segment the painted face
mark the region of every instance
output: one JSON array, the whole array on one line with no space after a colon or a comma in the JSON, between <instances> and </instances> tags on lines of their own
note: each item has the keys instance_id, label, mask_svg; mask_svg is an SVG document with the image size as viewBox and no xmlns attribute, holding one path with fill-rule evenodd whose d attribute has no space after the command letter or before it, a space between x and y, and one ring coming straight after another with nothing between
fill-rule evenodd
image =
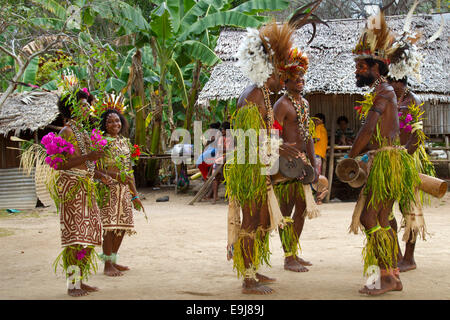
<instances>
[{"instance_id":1,"label":"painted face","mask_svg":"<svg viewBox=\"0 0 450 320\"><path fill-rule=\"evenodd\" d=\"M357 60L356 63L356 69L355 74L357 88L358 87L370 86L375 80L375 78L372 73L368 64L363 60Z\"/></svg>"},{"instance_id":2,"label":"painted face","mask_svg":"<svg viewBox=\"0 0 450 320\"><path fill-rule=\"evenodd\" d=\"M106 120L106 132L112 136L117 136L120 132L122 128L122 124L120 119L118 115L116 113L113 113L109 114Z\"/></svg>"}]
</instances>

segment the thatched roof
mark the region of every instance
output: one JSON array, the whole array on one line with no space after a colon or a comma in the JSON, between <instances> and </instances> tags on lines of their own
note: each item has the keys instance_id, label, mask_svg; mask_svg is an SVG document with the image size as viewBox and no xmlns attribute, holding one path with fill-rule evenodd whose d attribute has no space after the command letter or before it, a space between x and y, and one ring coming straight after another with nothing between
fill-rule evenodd
<instances>
[{"instance_id":1,"label":"thatched roof","mask_svg":"<svg viewBox=\"0 0 450 320\"><path fill-rule=\"evenodd\" d=\"M356 87L354 75L355 65L352 51L366 20L352 19L328 21L329 28L323 25L319 25L315 39L307 48L306 44L310 37L309 26L294 34L294 42L296 46L305 49L310 59L310 64L304 93L345 94L356 94L364 92ZM220 34L215 51L223 61L213 69L211 76L199 95L198 101L199 105L207 105L209 100L225 100L238 97L242 91L250 82L235 65L235 55L238 47L246 31L242 29L224 29ZM422 98L432 98L436 100L450 102L450 92L449 65L450 61L449 38L449 20L446 19L443 32L439 38L422 51L426 55L422 69L422 83L418 83L415 79L410 79L412 91L423 94ZM438 30L440 23L440 15L422 15L413 17L412 27L421 31L424 35L418 44L420 45ZM393 30L398 32L402 30L405 16L387 17L388 24Z\"/></svg>"},{"instance_id":2,"label":"thatched roof","mask_svg":"<svg viewBox=\"0 0 450 320\"><path fill-rule=\"evenodd\" d=\"M48 125L56 119L59 113L57 105L58 96L55 93L39 92L15 94L11 95L5 102L0 113L0 134L5 135L12 131L14 135L19 135L21 131L28 129L33 132Z\"/></svg>"}]
</instances>

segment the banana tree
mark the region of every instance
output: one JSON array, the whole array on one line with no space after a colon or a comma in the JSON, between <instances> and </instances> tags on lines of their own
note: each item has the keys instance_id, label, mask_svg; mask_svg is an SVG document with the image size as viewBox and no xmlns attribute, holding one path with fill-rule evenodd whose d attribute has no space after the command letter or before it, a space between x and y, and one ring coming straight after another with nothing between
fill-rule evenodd
<instances>
[{"instance_id":1,"label":"banana tree","mask_svg":"<svg viewBox=\"0 0 450 320\"><path fill-rule=\"evenodd\" d=\"M213 39L218 33L219 28L224 26L243 27L259 27L266 18L256 16L259 12L269 10L280 10L288 7L289 1L271 0L256 0L248 1L230 10L230 1L218 0L156 0L151 2L156 6L150 13L149 22L144 18L139 8L134 8L121 1L106 1L96 0L91 6L93 11L110 19L120 26L118 36L131 36L134 45L138 48L142 47L145 43L150 43L156 62L155 71L159 78L153 101L148 104L155 106L152 110L150 152L154 154L159 153L163 111L169 100L167 94L174 91L169 89L170 84L169 78L176 79L177 91L180 95L181 103L186 110L185 127L189 129L191 123L193 111L200 84L199 77L204 67L209 67L222 62L212 49L214 45ZM181 69L189 63L194 63L191 89L187 85ZM158 175L156 161L150 161L148 178L153 181ZM209 33L213 31L214 37Z\"/></svg>"}]
</instances>

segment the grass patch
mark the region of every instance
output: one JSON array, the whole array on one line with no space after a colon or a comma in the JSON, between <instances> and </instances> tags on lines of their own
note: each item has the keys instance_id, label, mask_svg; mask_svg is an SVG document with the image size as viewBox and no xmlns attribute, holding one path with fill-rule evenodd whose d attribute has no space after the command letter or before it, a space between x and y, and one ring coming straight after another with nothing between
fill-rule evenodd
<instances>
[{"instance_id":1,"label":"grass patch","mask_svg":"<svg viewBox=\"0 0 450 320\"><path fill-rule=\"evenodd\" d=\"M10 236L14 234L14 233L15 232L10 229L0 228L0 238L3 237L5 237Z\"/></svg>"}]
</instances>

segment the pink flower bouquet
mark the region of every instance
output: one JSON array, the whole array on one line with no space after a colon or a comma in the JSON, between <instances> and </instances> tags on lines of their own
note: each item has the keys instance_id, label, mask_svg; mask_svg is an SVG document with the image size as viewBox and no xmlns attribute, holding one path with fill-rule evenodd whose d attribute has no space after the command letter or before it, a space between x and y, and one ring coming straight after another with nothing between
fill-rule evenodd
<instances>
[{"instance_id":1,"label":"pink flower bouquet","mask_svg":"<svg viewBox=\"0 0 450 320\"><path fill-rule=\"evenodd\" d=\"M52 131L42 138L41 142L44 146L46 150L47 155L49 155L45 158L45 162L54 169L58 169L58 164L63 162L65 158L64 153L70 154L74 154L74 148L73 144L67 141L60 136L56 135Z\"/></svg>"}]
</instances>

